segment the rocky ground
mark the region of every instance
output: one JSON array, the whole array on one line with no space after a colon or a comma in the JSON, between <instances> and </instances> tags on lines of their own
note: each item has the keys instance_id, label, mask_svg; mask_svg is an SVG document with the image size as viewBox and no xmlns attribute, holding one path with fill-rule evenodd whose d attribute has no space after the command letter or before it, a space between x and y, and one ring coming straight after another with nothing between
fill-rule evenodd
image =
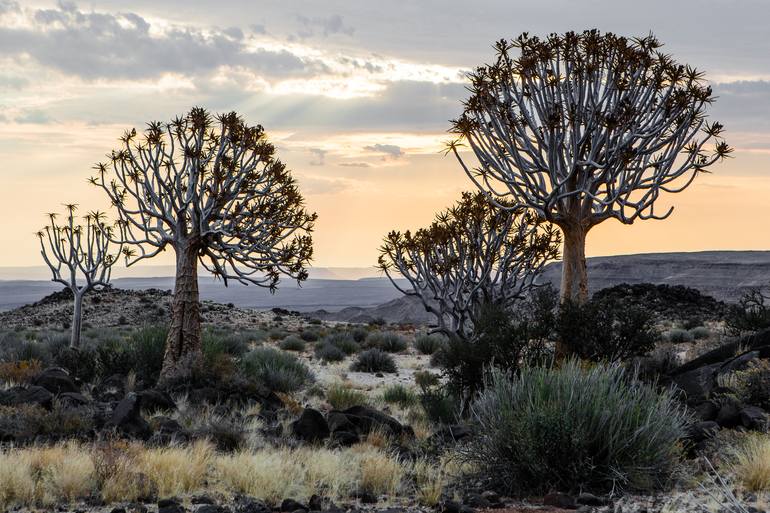
<instances>
[{"instance_id":1,"label":"rocky ground","mask_svg":"<svg viewBox=\"0 0 770 513\"><path fill-rule=\"evenodd\" d=\"M315 356L311 345L295 354L315 375L315 388L322 390L341 384L372 399L371 404L335 409L323 398L309 392L294 396L275 392L238 381L184 383L164 388L143 385L130 375L108 376L91 383L80 382L61 368L39 369L20 383L8 383L0 392L0 443L32 447L71 437L87 443L104 440L107 433L115 433L157 448L174 441L212 440L218 450L231 451L235 447L298 447L321 443L331 447L356 449L384 443L386 457L409 462L425 447L460 442L470 432L461 424L442 428L417 424L408 409L385 403L379 398L386 388L397 383L413 388L416 371L436 372L427 355L421 354L411 345L392 355L398 367L395 373L351 372L351 356L339 362L323 362ZM767 430L770 399L754 398L737 389L733 378L770 362L770 331L723 344L716 321L708 321L712 336L684 343L667 343L665 349L674 351L684 364L668 373L667 379L681 388L696 417L688 442L700 456L690 461L698 482L684 477L672 492L656 496L597 497L589 494L555 494L523 500L501 497L485 488L481 482L446 488L436 506L421 505L413 492L398 496L360 496L332 503L313 496L299 500L288 495L270 506L258 498L242 494L208 491L171 497L156 497L140 502L105 504L98 499L57 506L58 511L242 513L341 511L436 511L440 513L566 511L608 513L696 511L727 512L768 511L767 495L749 493L716 484L705 459L733 434ZM254 330L266 334L254 346L278 347L285 337L312 330L333 332L347 323L315 319L284 310L257 311L203 301L202 312L207 327L229 330ZM163 324L168 321L170 292L157 290L129 291L111 289L85 297L86 329L120 329L127 326ZM30 336L52 330L65 334L72 304L66 293L57 293L35 304L0 314L0 327ZM687 316L707 317L721 305L698 298L688 304ZM423 329L415 326L361 327L371 331L392 330L411 342ZM13 422L23 414L39 423L56 424L45 431L24 432ZM682 305L658 304L661 315ZM729 506L732 492L744 511ZM388 442L377 441L383 432L388 434ZM643 298L650 291L639 289L635 293ZM673 328L675 321L667 320L665 326ZM200 407L204 402L216 407ZM59 432L65 424L69 432Z\"/></svg>"}]
</instances>

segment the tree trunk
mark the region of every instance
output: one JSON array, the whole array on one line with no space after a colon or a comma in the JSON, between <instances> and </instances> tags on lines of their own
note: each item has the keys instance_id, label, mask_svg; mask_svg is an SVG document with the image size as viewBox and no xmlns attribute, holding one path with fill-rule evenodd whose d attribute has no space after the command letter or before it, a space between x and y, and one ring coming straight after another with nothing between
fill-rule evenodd
<instances>
[{"instance_id":1,"label":"tree trunk","mask_svg":"<svg viewBox=\"0 0 770 513\"><path fill-rule=\"evenodd\" d=\"M201 327L197 270L198 248L192 243L187 241L176 247L176 271L174 295L172 301L172 313L171 324L167 338L161 378L165 380L172 378L189 376L194 366L200 362L201 354Z\"/></svg>"},{"instance_id":2,"label":"tree trunk","mask_svg":"<svg viewBox=\"0 0 770 513\"><path fill-rule=\"evenodd\" d=\"M582 304L588 301L588 279L585 252L586 235L588 230L579 225L577 226L561 226L563 238L562 275L560 294L561 303L570 301ZM555 355L558 361L574 354L574 348L570 347L561 340L557 340L555 347Z\"/></svg>"},{"instance_id":3,"label":"tree trunk","mask_svg":"<svg viewBox=\"0 0 770 513\"><path fill-rule=\"evenodd\" d=\"M71 333L70 348L78 348L80 344L82 321L82 305L84 292L80 291L73 291L74 301L71 328Z\"/></svg>"},{"instance_id":4,"label":"tree trunk","mask_svg":"<svg viewBox=\"0 0 770 513\"><path fill-rule=\"evenodd\" d=\"M587 231L583 226L562 226L563 237L562 276L560 294L562 302L569 300L584 304L588 299L588 279L585 252L585 246Z\"/></svg>"}]
</instances>

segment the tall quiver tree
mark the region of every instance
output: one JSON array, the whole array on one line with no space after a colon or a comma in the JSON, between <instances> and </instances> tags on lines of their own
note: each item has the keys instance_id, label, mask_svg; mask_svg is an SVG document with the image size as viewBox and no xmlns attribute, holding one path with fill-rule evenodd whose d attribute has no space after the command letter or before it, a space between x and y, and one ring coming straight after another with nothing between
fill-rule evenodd
<instances>
[{"instance_id":1,"label":"tall quiver tree","mask_svg":"<svg viewBox=\"0 0 770 513\"><path fill-rule=\"evenodd\" d=\"M85 224L77 224L75 216L77 204L66 204L67 217L63 224L57 224L57 213L48 213L49 223L36 234L40 241L42 257L52 273L52 281L62 284L72 292L74 301L72 318L70 347L79 347L81 333L83 296L90 290L108 286L112 268L121 249L111 245L112 228L105 225L103 213L96 211L88 213L84 218Z\"/></svg>"},{"instance_id":2,"label":"tall quiver tree","mask_svg":"<svg viewBox=\"0 0 770 513\"><path fill-rule=\"evenodd\" d=\"M176 253L176 273L171 326L168 334L161 379L187 375L199 360L201 352L201 327L197 268L198 262L227 285L229 280L275 289L282 274L300 282L307 278L307 270L312 254L311 232L316 215L305 210L302 197L289 171L274 155L275 147L267 142L263 126L249 126L235 113L213 116L201 108L193 108L189 113L168 123L151 122L142 137L131 129L121 138L122 146L110 154L109 162L96 165L97 174L90 181L105 190L118 213L122 228L119 239L135 248L126 252L128 265L153 257L170 246Z\"/></svg>"},{"instance_id":3,"label":"tall quiver tree","mask_svg":"<svg viewBox=\"0 0 770 513\"><path fill-rule=\"evenodd\" d=\"M437 322L436 331L468 341L473 335L476 320L482 306L491 304L507 310L530 292L545 265L557 257L560 241L558 232L531 213L498 208L490 203L481 192L471 193L465 192L455 205L439 214L430 226L413 232L392 231L386 237L380 249L378 265L398 290L408 296L417 297L427 311L435 315ZM398 278L405 278L410 287L401 287Z\"/></svg>"},{"instance_id":4,"label":"tall quiver tree","mask_svg":"<svg viewBox=\"0 0 770 513\"><path fill-rule=\"evenodd\" d=\"M471 94L460 117L453 122L453 131L461 137L449 145L467 174L493 201L505 200L509 208L530 208L543 219L554 223L562 229L564 242L561 298L584 302L588 296L588 281L585 258L585 239L590 229L611 217L629 225L637 219L666 219L674 208L656 212L655 203L663 192L680 192L692 183L696 176L732 152L721 136L723 125L706 120L706 108L715 100L701 73L660 52L661 45L652 35L632 40L593 30L580 34L571 32L542 39L523 34L513 41L500 40L496 45L497 60L470 73ZM477 165L466 164L457 148L466 143L475 155Z\"/></svg>"}]
</instances>

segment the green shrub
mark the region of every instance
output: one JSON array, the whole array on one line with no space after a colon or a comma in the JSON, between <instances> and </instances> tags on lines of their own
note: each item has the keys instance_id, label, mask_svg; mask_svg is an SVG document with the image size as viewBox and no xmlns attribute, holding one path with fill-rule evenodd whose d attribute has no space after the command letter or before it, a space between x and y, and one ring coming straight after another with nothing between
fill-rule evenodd
<instances>
[{"instance_id":1,"label":"green shrub","mask_svg":"<svg viewBox=\"0 0 770 513\"><path fill-rule=\"evenodd\" d=\"M403 408L407 408L418 403L418 398L416 393L411 389L401 384L394 384L385 388L382 394L383 401L389 404L396 404Z\"/></svg>"},{"instance_id":2,"label":"green shrub","mask_svg":"<svg viewBox=\"0 0 770 513\"><path fill-rule=\"evenodd\" d=\"M155 383L159 378L163 362L165 351L165 346L168 330L166 327L154 326L146 326L132 333L129 343L129 351L131 352L132 364L132 370L141 378L150 383Z\"/></svg>"},{"instance_id":3,"label":"green shrub","mask_svg":"<svg viewBox=\"0 0 770 513\"><path fill-rule=\"evenodd\" d=\"M129 346L125 341L111 339L97 345L94 349L97 373L100 377L107 377L116 374L126 376L135 368L134 361L134 356Z\"/></svg>"},{"instance_id":4,"label":"green shrub","mask_svg":"<svg viewBox=\"0 0 770 513\"><path fill-rule=\"evenodd\" d=\"M712 335L709 329L703 326L697 326L699 327L694 327L688 330L693 339L698 340L709 338Z\"/></svg>"},{"instance_id":5,"label":"green shrub","mask_svg":"<svg viewBox=\"0 0 770 513\"><path fill-rule=\"evenodd\" d=\"M314 342L318 340L319 338L319 333L313 330L305 330L299 333L299 335L302 340L306 342Z\"/></svg>"},{"instance_id":6,"label":"green shrub","mask_svg":"<svg viewBox=\"0 0 770 513\"><path fill-rule=\"evenodd\" d=\"M376 348L389 353L396 353L401 352L407 349L408 345L405 339L399 334L392 332L381 332L373 332L368 335L365 342L365 346L369 348Z\"/></svg>"},{"instance_id":7,"label":"green shrub","mask_svg":"<svg viewBox=\"0 0 770 513\"><path fill-rule=\"evenodd\" d=\"M683 329L677 328L673 328L664 334L665 339L672 343L681 343L692 342L694 339L693 335L688 331Z\"/></svg>"},{"instance_id":8,"label":"green shrub","mask_svg":"<svg viewBox=\"0 0 770 513\"><path fill-rule=\"evenodd\" d=\"M603 361L614 362L645 354L654 348L659 335L656 329L652 313L629 302L613 299L593 299L583 304L572 301L562 303L557 324L559 338L569 348L582 358L594 361Z\"/></svg>"},{"instance_id":9,"label":"green shrub","mask_svg":"<svg viewBox=\"0 0 770 513\"><path fill-rule=\"evenodd\" d=\"M505 493L541 493L553 490L571 491L584 490L606 491L616 489L648 491L657 488L666 482L677 464L680 454L679 440L683 438L689 417L670 389L659 394L654 386L644 384L617 365L599 364L585 370L578 361L565 361L559 369L525 367L516 375L509 377L500 372L493 372L486 388L471 405L470 412L477 433L468 446L461 449L463 457L479 472L479 478L489 479L492 486Z\"/></svg>"},{"instance_id":10,"label":"green shrub","mask_svg":"<svg viewBox=\"0 0 770 513\"><path fill-rule=\"evenodd\" d=\"M490 368L494 367L509 371L515 371L523 360L538 362L546 358L548 353L544 342L530 337L530 325L526 319L513 314L498 304L487 304L480 307L475 324L475 332L470 340L453 336L432 356L432 363L442 369L454 396L465 398L465 408L470 397L483 387L485 374Z\"/></svg>"},{"instance_id":11,"label":"green shrub","mask_svg":"<svg viewBox=\"0 0 770 513\"><path fill-rule=\"evenodd\" d=\"M241 361L241 369L244 375L274 391L287 393L296 391L314 380L312 372L292 354L269 347L259 347L246 354Z\"/></svg>"},{"instance_id":12,"label":"green shrub","mask_svg":"<svg viewBox=\"0 0 770 513\"><path fill-rule=\"evenodd\" d=\"M352 355L360 350L360 346L349 333L343 332L339 332L337 333L332 333L325 336L322 340L322 344L331 345L339 349L346 355Z\"/></svg>"},{"instance_id":13,"label":"green shrub","mask_svg":"<svg viewBox=\"0 0 770 513\"><path fill-rule=\"evenodd\" d=\"M280 342L279 346L282 350L291 351L301 352L305 350L305 341L298 337L299 336L291 335L284 339Z\"/></svg>"},{"instance_id":14,"label":"green shrub","mask_svg":"<svg viewBox=\"0 0 770 513\"><path fill-rule=\"evenodd\" d=\"M355 342L360 343L364 342L367 337L369 333L368 329L361 327L356 327L349 331L351 336Z\"/></svg>"},{"instance_id":15,"label":"green shrub","mask_svg":"<svg viewBox=\"0 0 770 513\"><path fill-rule=\"evenodd\" d=\"M428 355L432 355L446 344L447 340L446 337L438 334L432 334L428 335L421 335L415 338L414 342L414 346L421 354Z\"/></svg>"},{"instance_id":16,"label":"green shrub","mask_svg":"<svg viewBox=\"0 0 770 513\"><path fill-rule=\"evenodd\" d=\"M742 296L737 304L729 307L725 321L728 332L733 335L738 336L747 333L757 332L770 327L770 306L766 302L770 297L766 295L759 289L751 289Z\"/></svg>"},{"instance_id":17,"label":"green shrub","mask_svg":"<svg viewBox=\"0 0 770 513\"><path fill-rule=\"evenodd\" d=\"M344 410L354 406L365 405L369 404L368 396L363 392L344 384L332 384L326 392L326 401L336 410Z\"/></svg>"},{"instance_id":18,"label":"green shrub","mask_svg":"<svg viewBox=\"0 0 770 513\"><path fill-rule=\"evenodd\" d=\"M345 359L346 355L343 351L334 345L326 342L322 342L316 346L315 353L316 357L326 362L338 362Z\"/></svg>"},{"instance_id":19,"label":"green shrub","mask_svg":"<svg viewBox=\"0 0 770 513\"><path fill-rule=\"evenodd\" d=\"M397 368L395 361L389 354L378 349L369 349L359 354L357 359L351 366L352 371L361 372L378 373L376 372L397 373Z\"/></svg>"}]
</instances>

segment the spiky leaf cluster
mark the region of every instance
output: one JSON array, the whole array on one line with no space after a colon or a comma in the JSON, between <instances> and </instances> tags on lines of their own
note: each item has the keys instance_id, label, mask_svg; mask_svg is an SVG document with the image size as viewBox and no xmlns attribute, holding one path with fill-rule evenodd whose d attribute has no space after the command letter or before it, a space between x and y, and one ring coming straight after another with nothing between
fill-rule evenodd
<instances>
[{"instance_id":1,"label":"spiky leaf cluster","mask_svg":"<svg viewBox=\"0 0 770 513\"><path fill-rule=\"evenodd\" d=\"M129 264L154 256L168 246L190 245L197 250L202 266L225 281L233 279L245 284L252 283L274 289L282 274L301 281L307 278L306 266L312 257L311 233L316 215L305 210L303 198L291 173L275 155L275 147L269 143L262 125L250 126L234 112L213 116L201 108L193 108L189 113L168 123L152 122L141 136L134 128L121 137L121 147L111 152L107 161L97 165L91 183L103 188L111 199L122 221L121 238L137 247L123 251Z\"/></svg>"},{"instance_id":2,"label":"spiky leaf cluster","mask_svg":"<svg viewBox=\"0 0 770 513\"><path fill-rule=\"evenodd\" d=\"M488 201L483 194L465 192L454 206L439 214L429 227L412 232L389 232L381 248L378 265L402 293L419 297L426 309L436 315L439 331L464 337L471 333L475 316L481 303L496 303L507 307L520 298L535 284L535 280L546 263L557 257L560 239L553 227L541 222L534 214L499 208ZM408 291L398 284L398 277L406 278L412 288Z\"/></svg>"},{"instance_id":3,"label":"spiky leaf cluster","mask_svg":"<svg viewBox=\"0 0 770 513\"><path fill-rule=\"evenodd\" d=\"M665 218L672 212L657 213L654 204L661 192L679 192L689 185L698 173L729 155L732 150L722 138L723 125L706 120L706 109L715 99L701 71L679 63L660 50L662 44L653 36L631 39L594 30L578 33L553 34L543 39L525 33L513 40L498 41L495 63L480 67L470 74L471 94L460 117L453 122L453 131L460 137L449 145L467 173L481 190L510 203L513 208L533 208L540 216L558 224L579 223L586 229L610 217L629 224L637 218ZM459 155L459 145L468 144L479 164L468 166Z\"/></svg>"}]
</instances>

